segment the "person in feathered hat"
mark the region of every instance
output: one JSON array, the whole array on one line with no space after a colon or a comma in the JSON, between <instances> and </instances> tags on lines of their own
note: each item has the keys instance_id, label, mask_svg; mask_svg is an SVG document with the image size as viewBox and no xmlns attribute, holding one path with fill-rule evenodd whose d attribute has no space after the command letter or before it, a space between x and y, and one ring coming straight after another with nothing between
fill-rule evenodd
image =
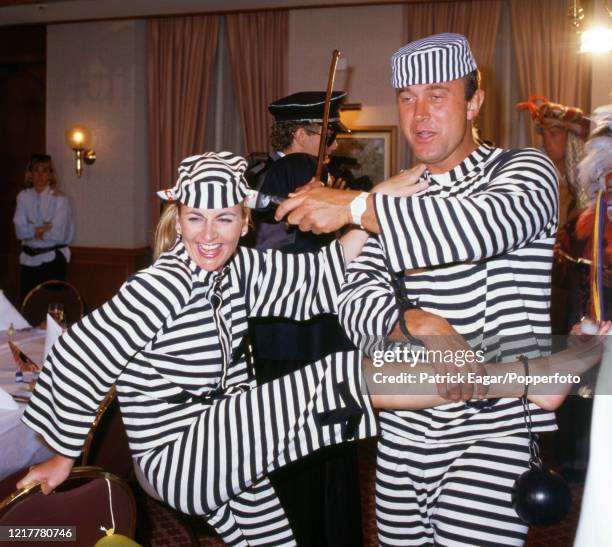
<instances>
[{"instance_id":1,"label":"person in feathered hat","mask_svg":"<svg viewBox=\"0 0 612 547\"><path fill-rule=\"evenodd\" d=\"M589 123L582 110L549 101L545 96L533 95L526 101L517 104L518 109L528 111L542 140L543 149L556 167L558 174L559 210L559 222L555 248L555 259L552 273L551 318L553 332L557 334L567 334L574 323L584 314L579 311L580 306L574 301L576 296L574 289L582 274L583 265L572 261L571 257L581 253L581 245L575 236L575 224L579 214L587 206L587 195L578 182L578 163L584 155L584 139L588 133Z\"/></svg>"},{"instance_id":2,"label":"person in feathered hat","mask_svg":"<svg viewBox=\"0 0 612 547\"><path fill-rule=\"evenodd\" d=\"M597 264L593 264L594 259L600 260L602 288L600 310L608 317L612 312L612 157L612 103L595 109L591 117L594 127L585 145L585 155L578 167L580 187L588 200L588 208L581 213L576 225L576 237L585 243L583 257L592 262L591 277L597 274ZM583 310L584 314L594 317L596 313L592 299L592 293L588 295ZM598 204L602 213L597 219L597 196L602 191L602 203ZM600 224L600 236L595 237L595 225ZM597 239L599 249L595 249L594 243Z\"/></svg>"},{"instance_id":3,"label":"person in feathered hat","mask_svg":"<svg viewBox=\"0 0 612 547\"><path fill-rule=\"evenodd\" d=\"M584 154L584 141L589 130L589 121L581 109L551 102L545 96L533 95L526 101L517 104L517 108L527 110L530 114L542 139L544 150L559 172L559 228L563 227L586 206L587 197L581 190L578 180L577 166Z\"/></svg>"}]
</instances>

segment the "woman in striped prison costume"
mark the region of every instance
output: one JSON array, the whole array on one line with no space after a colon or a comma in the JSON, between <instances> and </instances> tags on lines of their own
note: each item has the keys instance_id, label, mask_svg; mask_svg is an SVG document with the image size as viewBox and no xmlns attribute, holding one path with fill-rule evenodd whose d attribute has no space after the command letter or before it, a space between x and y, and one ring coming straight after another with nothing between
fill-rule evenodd
<instances>
[{"instance_id":1,"label":"woman in striped prison costume","mask_svg":"<svg viewBox=\"0 0 612 547\"><path fill-rule=\"evenodd\" d=\"M181 512L205 516L229 545L293 545L292 530L265 474L318 448L376 434L376 426L371 404L362 386L357 352L333 355L277 380L258 386L243 354L249 316L283 316L302 321L320 313L335 313L345 262L358 253L366 236L356 231L316 253L289 256L275 251L261 252L237 246L239 238L246 233L248 221L242 202L248 190L243 181L246 160L222 151L191 157L181 162L177 186L160 194L174 201L159 226L169 226L173 234L169 250L162 253L153 265L130 278L115 297L68 330L52 348L23 418L25 424L41 434L58 455L32 469L20 483L43 482L43 491L49 492L65 479L79 454L100 402L114 383L134 461L161 498Z\"/></svg>"}]
</instances>

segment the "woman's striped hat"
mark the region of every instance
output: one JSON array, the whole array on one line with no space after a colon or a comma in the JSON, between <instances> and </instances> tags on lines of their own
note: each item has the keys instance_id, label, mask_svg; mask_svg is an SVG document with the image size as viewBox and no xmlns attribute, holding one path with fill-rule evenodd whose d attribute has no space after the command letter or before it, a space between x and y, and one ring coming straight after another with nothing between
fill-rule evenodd
<instances>
[{"instance_id":1,"label":"woman's striped hat","mask_svg":"<svg viewBox=\"0 0 612 547\"><path fill-rule=\"evenodd\" d=\"M177 201L189 207L201 209L217 209L231 207L243 201L249 192L249 189L244 178L244 173L247 167L247 161L242 157L231 152L224 151L220 152L208 152L186 158L180 164L178 170L178 179L174 187L156 192L160 198L167 201Z\"/></svg>"},{"instance_id":2,"label":"woman's striped hat","mask_svg":"<svg viewBox=\"0 0 612 547\"><path fill-rule=\"evenodd\" d=\"M470 49L468 41L463 35L452 33L443 33L427 37L410 43L395 52L391 58L392 86L398 90L412 85L442 83L458 79L463 77L477 69L476 63Z\"/></svg>"}]
</instances>

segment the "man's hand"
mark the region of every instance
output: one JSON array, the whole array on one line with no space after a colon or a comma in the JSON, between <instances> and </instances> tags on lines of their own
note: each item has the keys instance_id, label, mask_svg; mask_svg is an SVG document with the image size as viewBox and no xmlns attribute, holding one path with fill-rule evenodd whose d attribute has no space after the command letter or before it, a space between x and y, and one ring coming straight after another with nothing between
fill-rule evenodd
<instances>
[{"instance_id":1,"label":"man's hand","mask_svg":"<svg viewBox=\"0 0 612 547\"><path fill-rule=\"evenodd\" d=\"M279 206L275 214L275 219L279 221L288 214L286 221L290 224L298 225L301 231L311 231L316 234L333 232L352 222L350 211L350 202L359 195L359 191L333 189L319 186L309 188L303 191L290 194L288 198Z\"/></svg>"},{"instance_id":2,"label":"man's hand","mask_svg":"<svg viewBox=\"0 0 612 547\"><path fill-rule=\"evenodd\" d=\"M30 467L29 472L16 484L17 488L25 488L36 484L40 484L42 493L46 495L50 493L65 480L69 476L74 464L74 460L60 455L55 455L43 463Z\"/></svg>"},{"instance_id":3,"label":"man's hand","mask_svg":"<svg viewBox=\"0 0 612 547\"><path fill-rule=\"evenodd\" d=\"M438 351L445 355L450 351L453 355L466 357L466 351L471 355L475 353L460 334L443 317L418 309L411 309L404 312L404 319L409 332L416 338L422 341L428 351ZM475 396L480 399L486 396L488 388L483 382L476 382L476 393L474 393L474 383L465 381L460 383L445 381L437 384L438 393L441 397L452 401L469 400ZM486 376L486 371L483 363L477 362L475 355L473 359L464 359L464 363L458 364L454 362L443 363L433 362L435 373L447 378L447 374L453 376L463 372L466 377L469 372L477 376ZM391 339L399 339L399 323L391 334Z\"/></svg>"},{"instance_id":4,"label":"man's hand","mask_svg":"<svg viewBox=\"0 0 612 547\"><path fill-rule=\"evenodd\" d=\"M311 231L317 234L334 232L343 226L352 222L350 211L350 205L353 199L358 196L360 192L352 190L341 190L314 186L302 191L293 193L279 206L274 216L278 222L287 215L287 222L294 225L298 225L301 231ZM427 188L427 182L418 180L425 166L417 166L416 168L403 172L377 185L373 191L399 197L407 197ZM375 216L372 197L367 199L367 208L362 218L362 224L365 229L374 233L379 233L378 223Z\"/></svg>"}]
</instances>

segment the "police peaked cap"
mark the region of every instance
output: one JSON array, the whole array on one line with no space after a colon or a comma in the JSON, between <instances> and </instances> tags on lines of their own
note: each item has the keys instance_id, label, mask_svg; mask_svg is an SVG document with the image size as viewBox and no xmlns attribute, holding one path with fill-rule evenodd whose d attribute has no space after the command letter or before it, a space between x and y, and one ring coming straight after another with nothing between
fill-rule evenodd
<instances>
[{"instance_id":1,"label":"police peaked cap","mask_svg":"<svg viewBox=\"0 0 612 547\"><path fill-rule=\"evenodd\" d=\"M302 91L282 98L268 105L268 109L274 118L276 122L295 122L316 123L321 124L323 120L326 93L321 91ZM335 131L342 132L348 132L347 127L340 121L340 108L343 101L347 94L343 91L333 91L330 103L329 124Z\"/></svg>"}]
</instances>

